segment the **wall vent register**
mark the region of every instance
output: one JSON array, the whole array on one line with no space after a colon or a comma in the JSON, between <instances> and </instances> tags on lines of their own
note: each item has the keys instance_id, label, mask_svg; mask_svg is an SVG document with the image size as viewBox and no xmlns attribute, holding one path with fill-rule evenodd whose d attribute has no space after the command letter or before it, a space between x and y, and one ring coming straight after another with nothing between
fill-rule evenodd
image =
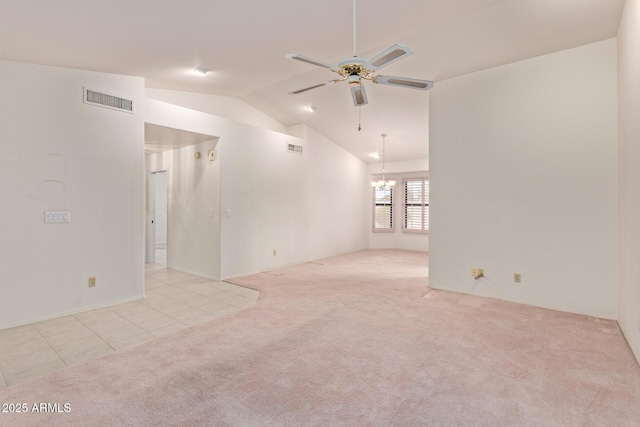
<instances>
[{"instance_id":1,"label":"wall vent register","mask_svg":"<svg viewBox=\"0 0 640 427\"><path fill-rule=\"evenodd\" d=\"M291 153L302 154L303 154L303 147L301 146L296 145L292 144L288 144L288 146L287 151Z\"/></svg>"},{"instance_id":2,"label":"wall vent register","mask_svg":"<svg viewBox=\"0 0 640 427\"><path fill-rule=\"evenodd\" d=\"M133 113L133 101L128 99L123 98L92 90L85 87L83 90L83 99L84 103L130 113Z\"/></svg>"}]
</instances>

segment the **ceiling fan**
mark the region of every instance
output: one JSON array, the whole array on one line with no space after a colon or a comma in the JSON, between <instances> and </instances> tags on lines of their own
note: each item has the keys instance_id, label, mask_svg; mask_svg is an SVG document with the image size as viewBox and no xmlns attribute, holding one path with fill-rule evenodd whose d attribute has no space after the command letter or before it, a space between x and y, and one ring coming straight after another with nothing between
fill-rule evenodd
<instances>
[{"instance_id":1,"label":"ceiling fan","mask_svg":"<svg viewBox=\"0 0 640 427\"><path fill-rule=\"evenodd\" d=\"M337 79L331 80L301 89L289 92L290 95L296 95L331 83L348 82L353 100L355 106L361 106L368 103L363 80L368 80L374 83L428 91L433 85L432 81L411 78L381 75L375 75L376 71L413 53L408 47L398 44L391 46L369 60L357 57L356 52L356 0L353 0L353 32L354 36L353 47L354 56L343 59L335 67L321 61L297 54L287 54L286 58L300 61L331 70L339 75Z\"/></svg>"}]
</instances>

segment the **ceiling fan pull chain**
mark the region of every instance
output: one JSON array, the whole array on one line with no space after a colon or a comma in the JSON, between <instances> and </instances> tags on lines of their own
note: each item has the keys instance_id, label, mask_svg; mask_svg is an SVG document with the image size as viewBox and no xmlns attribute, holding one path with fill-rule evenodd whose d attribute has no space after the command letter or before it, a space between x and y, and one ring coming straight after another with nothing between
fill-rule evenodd
<instances>
[{"instance_id":1,"label":"ceiling fan pull chain","mask_svg":"<svg viewBox=\"0 0 640 427\"><path fill-rule=\"evenodd\" d=\"M358 109L358 127L358 131L361 131L361 106L359 106Z\"/></svg>"}]
</instances>

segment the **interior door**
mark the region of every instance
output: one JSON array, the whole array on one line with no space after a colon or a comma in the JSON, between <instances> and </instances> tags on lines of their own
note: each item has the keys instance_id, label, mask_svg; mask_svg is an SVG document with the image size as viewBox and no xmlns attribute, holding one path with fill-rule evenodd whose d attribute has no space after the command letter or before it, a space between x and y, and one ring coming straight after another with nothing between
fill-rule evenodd
<instances>
[{"instance_id":1,"label":"interior door","mask_svg":"<svg viewBox=\"0 0 640 427\"><path fill-rule=\"evenodd\" d=\"M155 173L151 172L147 174L147 204L146 227L146 263L155 263L156 233L155 227L156 209L156 192Z\"/></svg>"},{"instance_id":2,"label":"interior door","mask_svg":"<svg viewBox=\"0 0 640 427\"><path fill-rule=\"evenodd\" d=\"M159 171L154 174L155 198L155 210L153 226L155 229L155 264L167 265L168 239L168 198L167 171Z\"/></svg>"}]
</instances>

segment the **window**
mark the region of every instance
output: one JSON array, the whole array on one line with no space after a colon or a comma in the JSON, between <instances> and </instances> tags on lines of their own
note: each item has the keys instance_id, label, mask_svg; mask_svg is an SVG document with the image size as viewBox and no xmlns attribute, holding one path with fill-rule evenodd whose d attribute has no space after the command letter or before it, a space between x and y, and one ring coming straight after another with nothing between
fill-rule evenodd
<instances>
[{"instance_id":1,"label":"window","mask_svg":"<svg viewBox=\"0 0 640 427\"><path fill-rule=\"evenodd\" d=\"M403 180L404 188L404 214L403 231L407 232L426 233L429 229L429 182L427 178L413 178Z\"/></svg>"},{"instance_id":2,"label":"window","mask_svg":"<svg viewBox=\"0 0 640 427\"><path fill-rule=\"evenodd\" d=\"M393 211L393 188L383 189L373 188L374 196L373 230L375 232L394 232Z\"/></svg>"}]
</instances>

